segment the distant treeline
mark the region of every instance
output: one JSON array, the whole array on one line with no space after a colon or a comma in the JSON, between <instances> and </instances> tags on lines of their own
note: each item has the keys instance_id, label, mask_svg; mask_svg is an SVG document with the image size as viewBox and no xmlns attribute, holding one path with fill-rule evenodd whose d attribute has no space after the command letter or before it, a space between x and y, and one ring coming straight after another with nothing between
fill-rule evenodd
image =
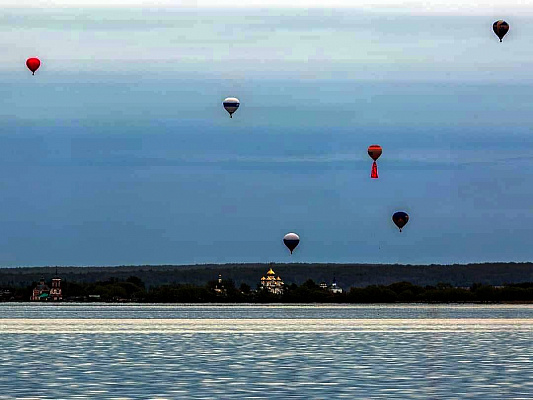
<instances>
[{"instance_id":1,"label":"distant treeline","mask_svg":"<svg viewBox=\"0 0 533 400\"><path fill-rule=\"evenodd\" d=\"M507 284L533 281L533 263L488 263L461 265L393 265L371 264L300 264L296 263L286 264L236 264L133 266L101 267L58 267L58 274L65 282L94 283L111 279L118 279L124 281L131 276L136 276L144 282L147 289L167 285L189 284L195 286L204 286L206 282L217 278L220 273L226 279L256 287L262 277L271 266L287 285L294 284L301 285L310 278L316 283L325 282L330 284L334 277L341 288L347 289L354 287L362 288L373 285L387 286L397 282L406 281L421 286L434 286L441 282L446 282L456 287L471 286L475 281L487 285L499 286ZM25 267L23 268L0 268L0 289L4 287L25 287L44 277L48 283L55 274L55 267Z\"/></svg>"},{"instance_id":2,"label":"distant treeline","mask_svg":"<svg viewBox=\"0 0 533 400\"><path fill-rule=\"evenodd\" d=\"M113 278L92 283L63 282L62 287L65 300L70 301L138 302L161 303L207 303L211 302L222 303L270 303L274 302L291 303L382 303L409 302L442 303L465 302L533 302L533 282L506 285L501 287L480 284L476 284L466 288L458 288L448 284L439 284L432 286L418 286L408 282L400 282L389 285L373 285L363 288L351 288L343 293L333 293L328 289L324 289L310 279L300 285L294 284L288 285L282 295L275 295L261 289L253 290L247 283L242 283L238 286L231 280L223 280L221 285L216 281L211 281L204 285L180 284L173 284L147 288L144 282L139 277L131 276L124 280ZM33 285L23 288L7 288L3 291L11 294L9 300L29 301Z\"/></svg>"}]
</instances>

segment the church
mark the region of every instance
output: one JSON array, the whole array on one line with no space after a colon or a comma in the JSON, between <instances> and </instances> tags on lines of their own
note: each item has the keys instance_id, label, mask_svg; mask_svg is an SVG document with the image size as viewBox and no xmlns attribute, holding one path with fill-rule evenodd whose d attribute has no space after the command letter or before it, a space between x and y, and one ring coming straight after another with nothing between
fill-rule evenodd
<instances>
[{"instance_id":1,"label":"church","mask_svg":"<svg viewBox=\"0 0 533 400\"><path fill-rule=\"evenodd\" d=\"M331 286L328 287L328 286L325 282L321 282L319 286L320 288L324 290L328 290L332 293L335 294L339 294L343 293L343 289L339 286L337 284L335 276L331 285Z\"/></svg>"},{"instance_id":2,"label":"church","mask_svg":"<svg viewBox=\"0 0 533 400\"><path fill-rule=\"evenodd\" d=\"M279 275L277 277L276 274L271 267L265 276L261 277L261 289L267 290L271 293L276 294L282 294L284 290L284 283Z\"/></svg>"},{"instance_id":3,"label":"church","mask_svg":"<svg viewBox=\"0 0 533 400\"><path fill-rule=\"evenodd\" d=\"M40 281L33 290L32 296L30 298L31 301L61 301L62 299L61 279L57 275L57 270L56 274L52 281L52 287L50 288L42 277Z\"/></svg>"}]
</instances>

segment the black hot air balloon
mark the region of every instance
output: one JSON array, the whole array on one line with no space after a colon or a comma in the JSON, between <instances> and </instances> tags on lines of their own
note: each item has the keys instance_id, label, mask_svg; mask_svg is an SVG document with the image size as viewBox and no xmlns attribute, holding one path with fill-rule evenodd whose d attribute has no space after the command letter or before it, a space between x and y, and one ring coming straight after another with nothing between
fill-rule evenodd
<instances>
[{"instance_id":1,"label":"black hot air balloon","mask_svg":"<svg viewBox=\"0 0 533 400\"><path fill-rule=\"evenodd\" d=\"M505 36L509 29L509 24L503 20L499 20L493 23L493 30L500 40L501 43L504 36Z\"/></svg>"},{"instance_id":2,"label":"black hot air balloon","mask_svg":"<svg viewBox=\"0 0 533 400\"><path fill-rule=\"evenodd\" d=\"M284 236L283 241L285 245L290 251L291 255L293 251L298 245L300 240L300 239L298 235L294 233L289 233Z\"/></svg>"},{"instance_id":3,"label":"black hot air balloon","mask_svg":"<svg viewBox=\"0 0 533 400\"><path fill-rule=\"evenodd\" d=\"M395 212L392 217L393 222L397 225L401 233L403 227L406 225L409 220L409 216L406 212L398 211L400 212Z\"/></svg>"}]
</instances>

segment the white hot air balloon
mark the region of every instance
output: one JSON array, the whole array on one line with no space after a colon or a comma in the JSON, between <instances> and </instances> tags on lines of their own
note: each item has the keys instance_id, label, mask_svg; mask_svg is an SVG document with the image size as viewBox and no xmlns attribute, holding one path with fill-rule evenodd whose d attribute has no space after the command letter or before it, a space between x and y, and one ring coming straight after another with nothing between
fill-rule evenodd
<instances>
[{"instance_id":1,"label":"white hot air balloon","mask_svg":"<svg viewBox=\"0 0 533 400\"><path fill-rule=\"evenodd\" d=\"M232 114L238 109L240 105L240 101L236 98L232 97L228 97L223 101L223 105L226 111L230 114L230 118L232 118Z\"/></svg>"},{"instance_id":2,"label":"white hot air balloon","mask_svg":"<svg viewBox=\"0 0 533 400\"><path fill-rule=\"evenodd\" d=\"M292 255L293 250L298 246L300 240L299 236L295 233L289 233L284 236L283 241L286 247L290 250L290 251Z\"/></svg>"}]
</instances>

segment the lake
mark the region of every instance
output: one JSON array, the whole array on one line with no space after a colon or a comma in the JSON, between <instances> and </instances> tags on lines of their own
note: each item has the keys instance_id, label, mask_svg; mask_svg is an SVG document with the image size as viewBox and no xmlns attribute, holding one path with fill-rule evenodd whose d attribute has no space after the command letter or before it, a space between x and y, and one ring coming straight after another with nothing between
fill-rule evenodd
<instances>
[{"instance_id":1,"label":"lake","mask_svg":"<svg viewBox=\"0 0 533 400\"><path fill-rule=\"evenodd\" d=\"M531 399L533 391L533 305L364 305L186 305L22 304L0 303L0 399L349 399Z\"/></svg>"}]
</instances>

